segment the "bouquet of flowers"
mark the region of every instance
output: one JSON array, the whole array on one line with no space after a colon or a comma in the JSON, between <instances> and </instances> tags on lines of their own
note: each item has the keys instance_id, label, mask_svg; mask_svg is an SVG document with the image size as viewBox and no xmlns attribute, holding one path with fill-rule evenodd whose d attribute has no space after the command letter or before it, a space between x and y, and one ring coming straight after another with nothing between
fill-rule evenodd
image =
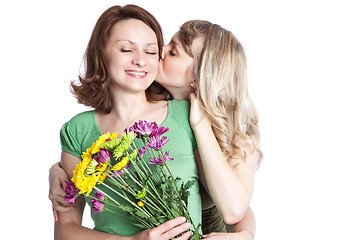
<instances>
[{"instance_id":1,"label":"bouquet of flowers","mask_svg":"<svg viewBox=\"0 0 360 240\"><path fill-rule=\"evenodd\" d=\"M124 215L134 220L134 224L144 229L153 228L171 219L184 215L193 227L193 235L191 239L200 239L199 229L201 224L195 227L187 209L188 204L189 190L195 182L194 180L185 183L178 177L174 178L166 162L174 159L169 157L169 152L163 153L162 148L169 140L163 134L169 130L168 128L160 127L154 122L139 121L126 130L119 139L116 133L107 133L101 136L82 155L82 161L78 164L73 172L73 177L66 185L64 198L70 203L74 203L76 197L81 193L91 197L92 210L96 213L104 211L109 211ZM125 200L128 204L122 204L97 186L101 184L110 191ZM138 149L133 141L137 138L141 139L144 145ZM151 156L148 161L143 158L146 151Z\"/></svg>"}]
</instances>

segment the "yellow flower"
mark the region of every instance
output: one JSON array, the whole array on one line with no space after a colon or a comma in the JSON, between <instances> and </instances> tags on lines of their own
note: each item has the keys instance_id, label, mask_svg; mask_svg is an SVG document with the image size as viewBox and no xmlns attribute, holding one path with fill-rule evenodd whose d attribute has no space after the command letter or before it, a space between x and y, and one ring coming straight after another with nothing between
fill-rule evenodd
<instances>
[{"instance_id":1,"label":"yellow flower","mask_svg":"<svg viewBox=\"0 0 360 240\"><path fill-rule=\"evenodd\" d=\"M91 152L91 154L95 154L99 152L100 150L100 146L108 139L113 139L117 138L118 133L117 132L115 133L110 134L108 131L107 133L106 133L99 137L97 141L93 144Z\"/></svg>"},{"instance_id":2,"label":"yellow flower","mask_svg":"<svg viewBox=\"0 0 360 240\"><path fill-rule=\"evenodd\" d=\"M137 206L143 207L144 205L144 204L141 200L140 201L139 200L137 204L139 205Z\"/></svg>"},{"instance_id":3,"label":"yellow flower","mask_svg":"<svg viewBox=\"0 0 360 240\"><path fill-rule=\"evenodd\" d=\"M72 180L76 186L77 182L82 181L85 177L85 172L87 167L91 160L91 158L85 158L87 159L83 159L80 163L77 164L75 169L73 171L73 175Z\"/></svg>"},{"instance_id":4,"label":"yellow flower","mask_svg":"<svg viewBox=\"0 0 360 240\"><path fill-rule=\"evenodd\" d=\"M104 172L106 169L108 165L108 162L104 162L106 163L98 163L97 171L102 172Z\"/></svg>"},{"instance_id":5,"label":"yellow flower","mask_svg":"<svg viewBox=\"0 0 360 240\"><path fill-rule=\"evenodd\" d=\"M128 162L128 157L126 156L124 157L123 157L121 161L114 165L111 169L111 170L116 171L118 171L122 169Z\"/></svg>"},{"instance_id":6,"label":"yellow flower","mask_svg":"<svg viewBox=\"0 0 360 240\"><path fill-rule=\"evenodd\" d=\"M79 193L81 194L86 193L86 196L88 196L92 191L99 179L100 175L96 174L92 174L91 176L85 177L81 182L80 180L76 186L80 191Z\"/></svg>"},{"instance_id":7,"label":"yellow flower","mask_svg":"<svg viewBox=\"0 0 360 240\"><path fill-rule=\"evenodd\" d=\"M102 173L99 177L98 184L100 184L106 179L107 175L108 174Z\"/></svg>"},{"instance_id":8,"label":"yellow flower","mask_svg":"<svg viewBox=\"0 0 360 240\"><path fill-rule=\"evenodd\" d=\"M94 146L94 142L90 148L88 148L85 152L84 151L82 156L81 154L82 159L91 158L92 158L92 154L91 154L93 146Z\"/></svg>"}]
</instances>

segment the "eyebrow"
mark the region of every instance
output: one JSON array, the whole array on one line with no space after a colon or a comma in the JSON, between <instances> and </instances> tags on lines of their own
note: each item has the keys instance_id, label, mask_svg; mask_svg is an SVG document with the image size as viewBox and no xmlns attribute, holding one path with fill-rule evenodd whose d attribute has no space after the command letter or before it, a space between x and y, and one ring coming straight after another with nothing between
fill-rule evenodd
<instances>
[{"instance_id":1,"label":"eyebrow","mask_svg":"<svg viewBox=\"0 0 360 240\"><path fill-rule=\"evenodd\" d=\"M120 40L116 40L115 43L122 42L127 42L133 45L136 45L136 43L130 40L124 39L118 39ZM149 44L145 44L149 46L153 45L157 46L159 44L155 43L147 43Z\"/></svg>"}]
</instances>

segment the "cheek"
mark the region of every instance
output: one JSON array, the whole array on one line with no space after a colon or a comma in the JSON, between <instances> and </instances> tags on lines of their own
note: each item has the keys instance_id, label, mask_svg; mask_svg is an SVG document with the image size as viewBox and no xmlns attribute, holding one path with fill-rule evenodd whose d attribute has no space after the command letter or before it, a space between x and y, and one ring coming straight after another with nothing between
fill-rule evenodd
<instances>
[{"instance_id":1,"label":"cheek","mask_svg":"<svg viewBox=\"0 0 360 240\"><path fill-rule=\"evenodd\" d=\"M171 78L178 77L178 78L181 77L181 65L170 59L165 61L163 67L164 65L163 69L164 73L166 76Z\"/></svg>"}]
</instances>

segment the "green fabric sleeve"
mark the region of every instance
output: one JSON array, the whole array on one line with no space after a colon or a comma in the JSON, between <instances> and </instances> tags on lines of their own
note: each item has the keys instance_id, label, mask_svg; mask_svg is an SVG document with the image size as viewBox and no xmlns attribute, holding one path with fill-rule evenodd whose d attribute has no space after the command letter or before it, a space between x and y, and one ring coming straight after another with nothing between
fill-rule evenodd
<instances>
[{"instance_id":1,"label":"green fabric sleeve","mask_svg":"<svg viewBox=\"0 0 360 240\"><path fill-rule=\"evenodd\" d=\"M62 126L62 127L60 131L60 140L62 148L62 152L63 151L67 152L81 159L81 146L76 138L73 130L72 130L69 121Z\"/></svg>"}]
</instances>

